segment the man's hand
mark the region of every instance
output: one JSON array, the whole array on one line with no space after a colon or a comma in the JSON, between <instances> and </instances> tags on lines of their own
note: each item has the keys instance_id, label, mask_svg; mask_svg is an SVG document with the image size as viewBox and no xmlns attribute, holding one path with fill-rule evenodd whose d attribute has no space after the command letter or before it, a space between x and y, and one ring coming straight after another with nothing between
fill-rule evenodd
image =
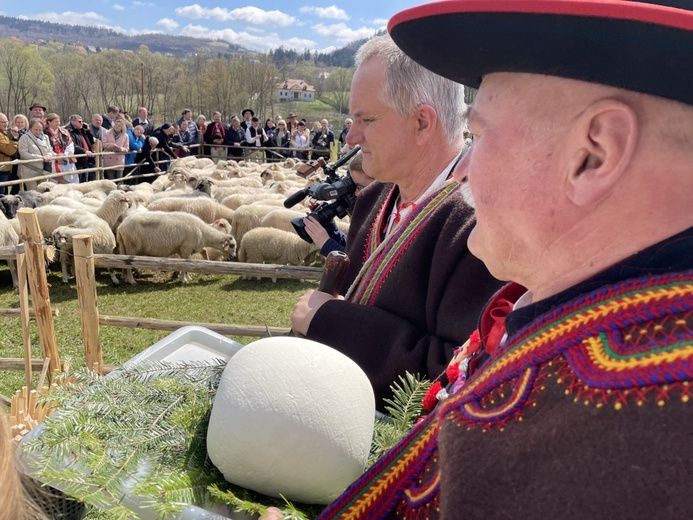
<instances>
[{"instance_id":1,"label":"man's hand","mask_svg":"<svg viewBox=\"0 0 693 520\"><path fill-rule=\"evenodd\" d=\"M321 248L324 244L329 238L329 235L323 226L313 217L307 217L303 219L306 232L311 238L316 245Z\"/></svg>"},{"instance_id":2,"label":"man's hand","mask_svg":"<svg viewBox=\"0 0 693 520\"><path fill-rule=\"evenodd\" d=\"M337 299L329 294L311 289L301 296L294 307L291 318L292 328L294 332L305 336L312 320L318 309L326 302Z\"/></svg>"}]
</instances>

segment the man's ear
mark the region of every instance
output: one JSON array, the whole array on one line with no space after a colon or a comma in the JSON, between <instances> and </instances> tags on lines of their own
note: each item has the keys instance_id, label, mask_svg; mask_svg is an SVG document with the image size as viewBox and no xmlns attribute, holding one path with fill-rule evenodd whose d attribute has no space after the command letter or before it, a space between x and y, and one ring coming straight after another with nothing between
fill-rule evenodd
<instances>
[{"instance_id":1,"label":"man's ear","mask_svg":"<svg viewBox=\"0 0 693 520\"><path fill-rule=\"evenodd\" d=\"M638 140L639 126L637 115L634 109L624 102L613 99L606 99L593 104L579 116L571 136L578 140L568 164L567 195L578 206L588 205L603 198L618 181L633 158Z\"/></svg>"},{"instance_id":2,"label":"man's ear","mask_svg":"<svg viewBox=\"0 0 693 520\"><path fill-rule=\"evenodd\" d=\"M440 121L434 108L429 105L423 104L418 106L415 113L417 133L417 141L421 144L426 144L431 139L436 128Z\"/></svg>"}]
</instances>

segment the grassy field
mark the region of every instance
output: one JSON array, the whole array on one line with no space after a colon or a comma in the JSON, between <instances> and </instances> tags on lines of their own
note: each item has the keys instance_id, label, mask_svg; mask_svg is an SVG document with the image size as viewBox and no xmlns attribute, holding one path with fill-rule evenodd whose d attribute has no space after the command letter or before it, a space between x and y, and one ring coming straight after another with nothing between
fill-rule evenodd
<instances>
[{"instance_id":1,"label":"grassy field","mask_svg":"<svg viewBox=\"0 0 693 520\"><path fill-rule=\"evenodd\" d=\"M236 276L205 274L194 274L192 283L183 285L169 273L145 273L136 286L123 285L114 288L105 272L97 271L97 293L99 314L107 315L154 318L198 322L289 327L291 310L298 297L307 289L317 287L317 282L301 282L294 280L243 280ZM73 366L84 366L84 356L76 288L73 279L70 285L64 285L60 279L59 266L53 265L48 277L51 305L60 312L54 323L57 344L61 359L69 359ZM101 326L99 333L106 365L119 365L171 332ZM0 321L0 357L22 357L22 339L20 319L2 317ZM12 288L9 270L3 261L0 270L0 308L18 308L18 294ZM0 371L0 394L9 396L24 385L24 371ZM33 357L42 358L36 324L31 321ZM245 344L258 338L231 337ZM35 373L34 384L39 377Z\"/></svg>"}]
</instances>

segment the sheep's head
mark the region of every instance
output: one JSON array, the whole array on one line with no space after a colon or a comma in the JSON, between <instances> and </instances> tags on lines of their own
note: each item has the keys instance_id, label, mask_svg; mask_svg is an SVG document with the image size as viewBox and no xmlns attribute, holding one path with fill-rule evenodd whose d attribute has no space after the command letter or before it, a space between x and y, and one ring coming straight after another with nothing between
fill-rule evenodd
<instances>
[{"instance_id":1,"label":"sheep's head","mask_svg":"<svg viewBox=\"0 0 693 520\"><path fill-rule=\"evenodd\" d=\"M228 220L224 218L221 218L216 220L211 224L214 228L224 232L230 235L231 231L231 225L228 221Z\"/></svg>"},{"instance_id":2,"label":"sheep's head","mask_svg":"<svg viewBox=\"0 0 693 520\"><path fill-rule=\"evenodd\" d=\"M64 226L60 226L54 230L51 237L53 246L59 249L63 246L69 243L69 235L64 231Z\"/></svg>"},{"instance_id":3,"label":"sheep's head","mask_svg":"<svg viewBox=\"0 0 693 520\"><path fill-rule=\"evenodd\" d=\"M5 216L9 219L16 217L17 211L22 205L22 199L14 195L4 195L0 197L0 202L2 207L2 211Z\"/></svg>"}]
</instances>

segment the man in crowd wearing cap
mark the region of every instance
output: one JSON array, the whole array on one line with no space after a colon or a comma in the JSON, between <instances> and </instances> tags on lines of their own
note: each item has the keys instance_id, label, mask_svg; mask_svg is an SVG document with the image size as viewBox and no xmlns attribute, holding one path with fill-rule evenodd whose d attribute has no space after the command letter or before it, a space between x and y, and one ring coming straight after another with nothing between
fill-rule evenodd
<instances>
[{"instance_id":1,"label":"man in crowd wearing cap","mask_svg":"<svg viewBox=\"0 0 693 520\"><path fill-rule=\"evenodd\" d=\"M158 147L163 150L163 153L171 159L175 159L176 157L175 153L170 145L173 136L176 132L176 128L172 124L167 122L155 129L152 135L158 142ZM169 162L166 160L163 162L159 163L159 168L163 171L167 171Z\"/></svg>"},{"instance_id":2,"label":"man in crowd wearing cap","mask_svg":"<svg viewBox=\"0 0 693 520\"><path fill-rule=\"evenodd\" d=\"M45 118L45 113L47 109L44 105L37 103L33 103L29 108L30 113L28 119L30 120L35 118L39 119L45 123L46 123Z\"/></svg>"},{"instance_id":3,"label":"man in crowd wearing cap","mask_svg":"<svg viewBox=\"0 0 693 520\"><path fill-rule=\"evenodd\" d=\"M689 440L693 425L693 185L693 90L693 12L681 3L590 0L575 2L500 0L457 0L424 5L396 15L388 25L394 41L411 57L437 73L480 88L468 119L475 140L454 176L469 181L478 219L469 239L470 249L501 279L511 281L482 312L479 333L448 369L451 382L438 407L320 518L521 518L618 519L691 518L693 511L689 485L693 476L693 446Z\"/></svg>"},{"instance_id":4,"label":"man in crowd wearing cap","mask_svg":"<svg viewBox=\"0 0 693 520\"><path fill-rule=\"evenodd\" d=\"M350 265L341 288L344 299L335 298L323 292L309 291L298 300L292 315L293 330L311 339L324 343L349 356L366 372L374 388L378 410L384 410L383 399L392 397L390 387L405 371L436 377L451 359L454 349L463 343L476 326L477 317L485 302L500 286L480 261L469 252L466 239L474 221L473 211L463 200L459 185L450 175L461 154L464 106L462 86L431 73L410 60L397 48L389 37L373 38L358 50L357 67L351 86L350 109L354 122L347 138L350 145L361 145L364 173L377 180L361 192L353 212L347 243Z\"/></svg>"},{"instance_id":5,"label":"man in crowd wearing cap","mask_svg":"<svg viewBox=\"0 0 693 520\"><path fill-rule=\"evenodd\" d=\"M286 122L287 126L287 130L292 136L293 138L293 134L297 131L297 122L296 117L297 117L295 113L292 112L288 114Z\"/></svg>"}]
</instances>

